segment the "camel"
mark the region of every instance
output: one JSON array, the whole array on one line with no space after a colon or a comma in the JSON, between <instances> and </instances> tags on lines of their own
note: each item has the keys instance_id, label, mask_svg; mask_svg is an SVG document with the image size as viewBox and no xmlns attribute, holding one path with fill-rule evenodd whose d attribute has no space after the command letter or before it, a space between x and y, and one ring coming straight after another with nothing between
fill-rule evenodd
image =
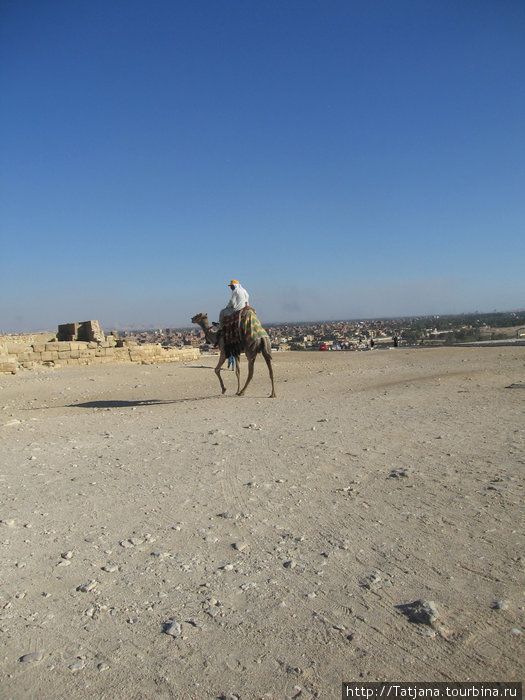
<instances>
[{"instance_id":1,"label":"camel","mask_svg":"<svg viewBox=\"0 0 525 700\"><path fill-rule=\"evenodd\" d=\"M260 353L262 354L268 367L271 383L272 390L269 398L276 398L271 353L271 346L270 339L267 335L262 337L257 338L251 342L246 342L246 338L241 338L242 352L244 352L248 361L248 376L245 384L241 391L239 359L239 354L235 354L235 369L237 381L237 396L244 396L247 388L253 376L256 356ZM223 394L227 391L220 373L221 368L227 358L224 345L224 337L212 328L206 313L198 313L190 320L201 327L205 334L206 341L211 344L218 345L220 352L220 358L215 370L216 375L218 376Z\"/></svg>"}]
</instances>

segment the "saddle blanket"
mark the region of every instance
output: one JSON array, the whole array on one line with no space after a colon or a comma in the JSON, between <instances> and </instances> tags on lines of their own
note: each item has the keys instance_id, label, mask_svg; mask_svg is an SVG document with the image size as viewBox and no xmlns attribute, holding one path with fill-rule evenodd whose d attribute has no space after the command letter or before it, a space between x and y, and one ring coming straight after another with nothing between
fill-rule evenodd
<instances>
[{"instance_id":1,"label":"saddle blanket","mask_svg":"<svg viewBox=\"0 0 525 700\"><path fill-rule=\"evenodd\" d=\"M258 319L255 310L249 306L241 310L240 327L240 333L242 338L248 343L254 340L268 335Z\"/></svg>"},{"instance_id":2,"label":"saddle blanket","mask_svg":"<svg viewBox=\"0 0 525 700\"><path fill-rule=\"evenodd\" d=\"M248 305L242 309L226 317L223 321L223 328L225 344L225 351L228 357L230 354L237 355L241 354L243 341L248 343L258 338L268 335L260 323L253 308Z\"/></svg>"}]
</instances>

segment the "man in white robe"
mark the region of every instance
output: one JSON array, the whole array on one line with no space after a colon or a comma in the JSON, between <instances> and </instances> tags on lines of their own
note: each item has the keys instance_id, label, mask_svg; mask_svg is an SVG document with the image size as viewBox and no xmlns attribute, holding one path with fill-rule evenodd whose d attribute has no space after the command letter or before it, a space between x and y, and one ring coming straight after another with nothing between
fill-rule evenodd
<instances>
[{"instance_id":1,"label":"man in white robe","mask_svg":"<svg viewBox=\"0 0 525 700\"><path fill-rule=\"evenodd\" d=\"M248 293L237 280L232 280L228 285L233 292L227 306L220 311L219 323L222 324L224 318L243 308L249 304L249 297Z\"/></svg>"}]
</instances>

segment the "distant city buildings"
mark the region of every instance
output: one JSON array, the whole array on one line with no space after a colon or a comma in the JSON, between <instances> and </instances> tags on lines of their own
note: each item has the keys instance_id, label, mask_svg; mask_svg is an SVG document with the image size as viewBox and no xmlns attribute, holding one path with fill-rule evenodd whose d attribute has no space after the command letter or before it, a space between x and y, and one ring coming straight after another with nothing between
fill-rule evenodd
<instances>
[{"instance_id":1,"label":"distant city buildings","mask_svg":"<svg viewBox=\"0 0 525 700\"><path fill-rule=\"evenodd\" d=\"M524 332L525 312L495 312L490 314L473 314L385 319L328 321L272 324L264 324L269 335L274 349L283 350L358 350L403 345L437 345L517 337ZM203 331L199 327L189 328L168 328L153 330L128 331L120 334L133 337L139 343L158 343L167 347L198 347L204 351L214 351L206 342Z\"/></svg>"}]
</instances>

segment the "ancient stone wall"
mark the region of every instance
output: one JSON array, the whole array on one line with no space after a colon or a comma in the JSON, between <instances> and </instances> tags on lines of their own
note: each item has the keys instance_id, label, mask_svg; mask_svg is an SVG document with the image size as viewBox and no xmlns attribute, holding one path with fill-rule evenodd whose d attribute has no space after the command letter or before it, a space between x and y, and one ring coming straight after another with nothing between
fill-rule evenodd
<instances>
[{"instance_id":1,"label":"ancient stone wall","mask_svg":"<svg viewBox=\"0 0 525 700\"><path fill-rule=\"evenodd\" d=\"M135 340L120 340L111 335L107 339L96 341L67 341L57 340L58 334L51 340L45 333L25 336L0 336L0 373L15 373L20 369L29 369L39 366L87 365L120 362L133 362L145 364L153 364L167 362L196 360L200 358L200 349L191 347L177 348L165 348L158 344L148 344L138 345Z\"/></svg>"}]
</instances>

